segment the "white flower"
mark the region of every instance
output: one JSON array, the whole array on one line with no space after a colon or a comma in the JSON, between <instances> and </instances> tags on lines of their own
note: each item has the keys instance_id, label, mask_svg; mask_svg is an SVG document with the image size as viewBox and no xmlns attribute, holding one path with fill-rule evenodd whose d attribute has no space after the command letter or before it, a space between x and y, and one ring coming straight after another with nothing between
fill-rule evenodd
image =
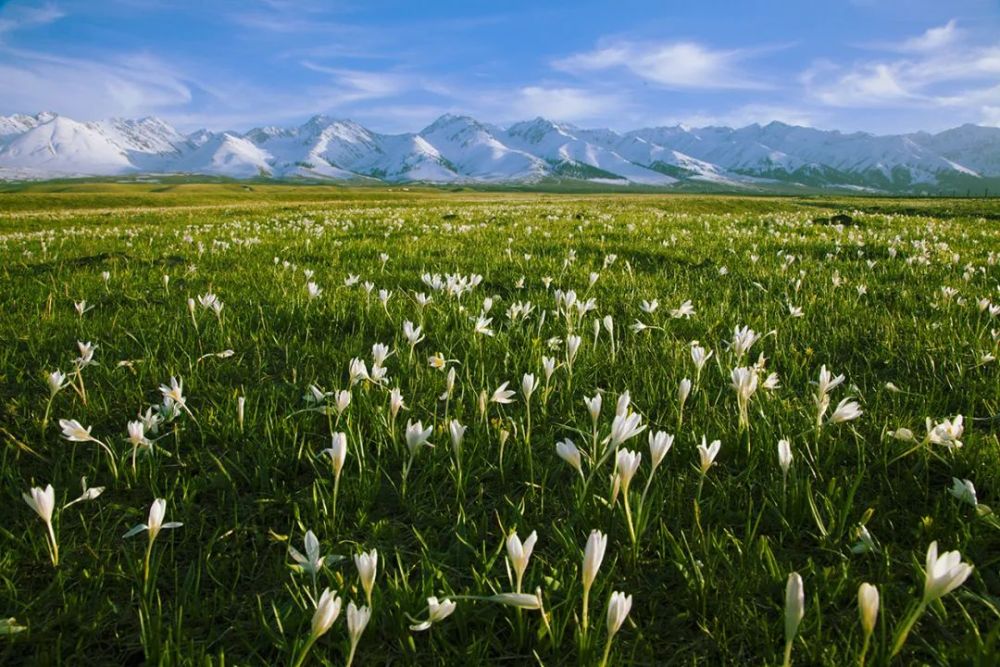
<instances>
[{"instance_id":1,"label":"white flower","mask_svg":"<svg viewBox=\"0 0 1000 667\"><path fill-rule=\"evenodd\" d=\"M700 472L704 475L713 464L721 448L721 441L717 440L713 441L709 446L706 439L703 435L703 441L698 447L698 451L700 462Z\"/></svg>"},{"instance_id":2,"label":"white flower","mask_svg":"<svg viewBox=\"0 0 1000 667\"><path fill-rule=\"evenodd\" d=\"M588 590L592 585L596 577L604 557L607 545L607 536L598 530L593 530L589 535L585 549L582 573L582 580L584 588Z\"/></svg>"},{"instance_id":3,"label":"white flower","mask_svg":"<svg viewBox=\"0 0 1000 667\"><path fill-rule=\"evenodd\" d=\"M127 538L148 530L150 543L154 541L162 529L171 529L181 527L183 524L179 522L162 522L165 516L166 504L166 500L162 498L158 498L153 501L149 511L147 524L138 524L128 531L123 537Z\"/></svg>"},{"instance_id":4,"label":"white flower","mask_svg":"<svg viewBox=\"0 0 1000 667\"><path fill-rule=\"evenodd\" d=\"M655 471L671 448L674 441L674 436L661 431L656 433L650 432L648 435L648 443L652 467L652 471Z\"/></svg>"},{"instance_id":5,"label":"white flower","mask_svg":"<svg viewBox=\"0 0 1000 667\"><path fill-rule=\"evenodd\" d=\"M556 444L556 451L558 456L569 464L574 468L583 476L581 454L579 450L573 442L568 438Z\"/></svg>"},{"instance_id":6,"label":"white flower","mask_svg":"<svg viewBox=\"0 0 1000 667\"><path fill-rule=\"evenodd\" d=\"M602 395L598 392L594 397L590 398L584 397L584 401L591 418L592 422L596 425L599 418L602 406Z\"/></svg>"},{"instance_id":7,"label":"white flower","mask_svg":"<svg viewBox=\"0 0 1000 667\"><path fill-rule=\"evenodd\" d=\"M76 420L59 419L59 423L62 430L62 436L69 441L78 442L85 442L92 441L95 439L90 434L92 427L84 427Z\"/></svg>"},{"instance_id":8,"label":"white flower","mask_svg":"<svg viewBox=\"0 0 1000 667\"><path fill-rule=\"evenodd\" d=\"M512 532L509 536L506 542L507 555L511 565L515 572L516 588L519 593L521 590L521 583L537 539L537 531L532 531L528 537L522 542L516 532Z\"/></svg>"},{"instance_id":9,"label":"white flower","mask_svg":"<svg viewBox=\"0 0 1000 667\"><path fill-rule=\"evenodd\" d=\"M623 491L627 493L631 482L641 462L641 453L635 452L626 449L622 449L618 451L616 458L616 472L620 477Z\"/></svg>"},{"instance_id":10,"label":"white flower","mask_svg":"<svg viewBox=\"0 0 1000 667\"><path fill-rule=\"evenodd\" d=\"M538 610L542 609L541 589L539 587L534 594L522 593L501 593L490 596L488 600L521 609L532 610Z\"/></svg>"},{"instance_id":11,"label":"white flower","mask_svg":"<svg viewBox=\"0 0 1000 667\"><path fill-rule=\"evenodd\" d=\"M22 497L28 506L37 513L44 523L50 525L52 521L52 517L55 505L55 496L53 486L50 484L43 489L38 487L31 488L30 493L22 493Z\"/></svg>"},{"instance_id":12,"label":"white flower","mask_svg":"<svg viewBox=\"0 0 1000 667\"><path fill-rule=\"evenodd\" d=\"M465 433L467 429L467 426L462 424L459 420L455 419L449 420L449 429L453 450L456 457L460 457Z\"/></svg>"},{"instance_id":13,"label":"white flower","mask_svg":"<svg viewBox=\"0 0 1000 667\"><path fill-rule=\"evenodd\" d=\"M332 626L339 616L342 605L342 599L327 587L321 595L317 602L316 607L311 623L311 633L313 638L318 638L327 632Z\"/></svg>"},{"instance_id":14,"label":"white flower","mask_svg":"<svg viewBox=\"0 0 1000 667\"><path fill-rule=\"evenodd\" d=\"M938 553L937 542L933 541L929 546L926 558L926 570L923 602L926 604L942 597L962 585L973 570L973 566L962 562L960 552L956 550L944 553L939 558Z\"/></svg>"},{"instance_id":15,"label":"white flower","mask_svg":"<svg viewBox=\"0 0 1000 667\"><path fill-rule=\"evenodd\" d=\"M862 626L866 636L872 633L876 624L877 620L879 605L879 594L876 587L867 583L863 583L859 586L858 595L858 603Z\"/></svg>"},{"instance_id":16,"label":"white flower","mask_svg":"<svg viewBox=\"0 0 1000 667\"><path fill-rule=\"evenodd\" d=\"M784 475L787 475L793 459L790 442L786 439L781 439L778 443L778 453L779 465Z\"/></svg>"},{"instance_id":17,"label":"white flower","mask_svg":"<svg viewBox=\"0 0 1000 667\"><path fill-rule=\"evenodd\" d=\"M522 378L521 390L526 402L530 402L531 397L532 395L539 385L539 381L534 374L524 374Z\"/></svg>"},{"instance_id":18,"label":"white flower","mask_svg":"<svg viewBox=\"0 0 1000 667\"><path fill-rule=\"evenodd\" d=\"M670 311L671 316L674 318L689 318L695 314L695 310L690 300L685 300L679 307Z\"/></svg>"},{"instance_id":19,"label":"white flower","mask_svg":"<svg viewBox=\"0 0 1000 667\"><path fill-rule=\"evenodd\" d=\"M858 403L845 397L837 406L829 418L829 423L841 423L859 418L863 413Z\"/></svg>"},{"instance_id":20,"label":"white flower","mask_svg":"<svg viewBox=\"0 0 1000 667\"><path fill-rule=\"evenodd\" d=\"M964 419L962 415L958 415L952 420L946 420L928 429L928 438L931 443L943 445L950 449L956 449L961 448L963 444L960 439L964 432ZM928 419L928 427L930 423Z\"/></svg>"},{"instance_id":21,"label":"white flower","mask_svg":"<svg viewBox=\"0 0 1000 667\"><path fill-rule=\"evenodd\" d=\"M953 478L953 486L948 490L950 494L961 501L965 502L975 507L978 503L976 490L972 482L967 479L961 480L957 478Z\"/></svg>"},{"instance_id":22,"label":"white flower","mask_svg":"<svg viewBox=\"0 0 1000 667\"><path fill-rule=\"evenodd\" d=\"M641 424L641 416L636 413L628 415L619 415L615 417L612 423L610 438L611 445L616 448L628 440L636 436L646 429L645 425Z\"/></svg>"},{"instance_id":23,"label":"white flower","mask_svg":"<svg viewBox=\"0 0 1000 667\"><path fill-rule=\"evenodd\" d=\"M358 554L354 556L354 562L358 571L359 577L369 605L371 605L372 591L377 573L378 557L377 549L372 549L370 552Z\"/></svg>"},{"instance_id":24,"label":"white flower","mask_svg":"<svg viewBox=\"0 0 1000 667\"><path fill-rule=\"evenodd\" d=\"M56 396L60 391L66 387L67 380L67 376L60 371L56 370L46 376L47 383L50 391L50 398Z\"/></svg>"},{"instance_id":25,"label":"white flower","mask_svg":"<svg viewBox=\"0 0 1000 667\"><path fill-rule=\"evenodd\" d=\"M609 639L615 635L620 629L629 614L632 604L632 595L627 596L621 592L613 592L609 601L607 611L607 628Z\"/></svg>"},{"instance_id":26,"label":"white flower","mask_svg":"<svg viewBox=\"0 0 1000 667\"><path fill-rule=\"evenodd\" d=\"M490 398L490 402L501 404L508 404L513 402L514 390L508 390L509 381L505 381L495 390Z\"/></svg>"},{"instance_id":27,"label":"white flower","mask_svg":"<svg viewBox=\"0 0 1000 667\"><path fill-rule=\"evenodd\" d=\"M165 399L170 399L179 406L184 407L186 398L183 395L183 379L179 380L175 377L171 377L169 386L165 385L160 385L159 389Z\"/></svg>"},{"instance_id":28,"label":"white flower","mask_svg":"<svg viewBox=\"0 0 1000 667\"><path fill-rule=\"evenodd\" d=\"M414 456L421 446L434 446L427 442L433 430L432 426L424 429L421 420L414 423L408 421L405 433L406 442L411 456Z\"/></svg>"},{"instance_id":29,"label":"white flower","mask_svg":"<svg viewBox=\"0 0 1000 667\"><path fill-rule=\"evenodd\" d=\"M805 611L804 588L801 576L793 571L789 576L786 584L785 605L785 635L786 643L791 643L794 639L800 623L804 616Z\"/></svg>"},{"instance_id":30,"label":"white flower","mask_svg":"<svg viewBox=\"0 0 1000 667\"><path fill-rule=\"evenodd\" d=\"M305 555L290 545L289 548L289 554L296 562L298 567L303 571L315 577L324 564L326 557L320 554L320 545L318 539L312 531L308 530L304 537Z\"/></svg>"},{"instance_id":31,"label":"white flower","mask_svg":"<svg viewBox=\"0 0 1000 667\"><path fill-rule=\"evenodd\" d=\"M427 598L429 614L428 620L410 625L410 630L416 632L423 631L429 629L433 623L440 622L449 616L455 611L456 603L449 599L439 601L437 597L433 596Z\"/></svg>"},{"instance_id":32,"label":"white flower","mask_svg":"<svg viewBox=\"0 0 1000 667\"><path fill-rule=\"evenodd\" d=\"M347 438L345 432L337 432L332 434L331 439L331 447L322 452L330 456L333 469L336 478L339 478L346 460L347 450Z\"/></svg>"},{"instance_id":33,"label":"white flower","mask_svg":"<svg viewBox=\"0 0 1000 667\"><path fill-rule=\"evenodd\" d=\"M358 609L352 600L348 605L346 615L348 629L351 645L352 653L365 629L370 620L371 614L371 610L369 606L363 606Z\"/></svg>"}]
</instances>

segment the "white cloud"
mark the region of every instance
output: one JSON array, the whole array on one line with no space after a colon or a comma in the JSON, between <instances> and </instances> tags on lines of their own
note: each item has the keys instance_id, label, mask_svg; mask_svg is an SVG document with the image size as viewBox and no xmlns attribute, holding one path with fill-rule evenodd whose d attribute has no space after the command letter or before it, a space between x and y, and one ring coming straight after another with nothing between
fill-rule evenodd
<instances>
[{"instance_id":1,"label":"white cloud","mask_svg":"<svg viewBox=\"0 0 1000 667\"><path fill-rule=\"evenodd\" d=\"M605 43L595 50L576 54L554 61L553 66L557 69L577 74L619 68L627 69L640 78L671 88L692 89L763 89L771 87L741 71L740 63L753 54L743 50L715 50L691 41L681 41L656 43L648 42L617 41Z\"/></svg>"},{"instance_id":2,"label":"white cloud","mask_svg":"<svg viewBox=\"0 0 1000 667\"><path fill-rule=\"evenodd\" d=\"M0 7L0 35L27 27L42 25L55 21L65 16L65 13L53 4L46 4L40 7L28 6L16 2L12 2Z\"/></svg>"},{"instance_id":3,"label":"white cloud","mask_svg":"<svg viewBox=\"0 0 1000 667\"><path fill-rule=\"evenodd\" d=\"M555 87L527 86L519 89L513 99L508 113L520 118L539 116L565 121L573 121L597 118L617 110L621 110L623 101L616 96L573 87Z\"/></svg>"},{"instance_id":4,"label":"white cloud","mask_svg":"<svg viewBox=\"0 0 1000 667\"><path fill-rule=\"evenodd\" d=\"M946 25L929 29L919 36L908 39L899 45L899 50L918 52L937 51L954 43L960 35L956 20L952 19Z\"/></svg>"},{"instance_id":5,"label":"white cloud","mask_svg":"<svg viewBox=\"0 0 1000 667\"><path fill-rule=\"evenodd\" d=\"M944 26L932 29L898 44L880 47L895 52L892 56L863 60L844 67L827 61L816 63L801 76L809 97L829 107L854 108L951 108L967 111L985 105L1000 104L1000 88L996 85L1000 75L1000 43L978 44L957 40L960 34L954 20Z\"/></svg>"},{"instance_id":6,"label":"white cloud","mask_svg":"<svg viewBox=\"0 0 1000 667\"><path fill-rule=\"evenodd\" d=\"M135 115L153 113L162 109L190 103L193 97L191 87L172 68L156 58L143 54L121 56L113 63L67 58L21 50L5 49L0 54L14 56L5 62L0 62L0 99L4 100L4 106L12 110L33 111L49 109L87 119L99 118L109 115Z\"/></svg>"}]
</instances>

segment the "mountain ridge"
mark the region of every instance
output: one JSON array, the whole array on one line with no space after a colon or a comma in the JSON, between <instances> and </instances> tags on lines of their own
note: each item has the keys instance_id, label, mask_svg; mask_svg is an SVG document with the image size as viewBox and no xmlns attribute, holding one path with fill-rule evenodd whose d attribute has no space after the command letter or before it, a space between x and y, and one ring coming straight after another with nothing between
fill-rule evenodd
<instances>
[{"instance_id":1,"label":"mountain ridge","mask_svg":"<svg viewBox=\"0 0 1000 667\"><path fill-rule=\"evenodd\" d=\"M316 115L296 127L262 126L245 132L199 130L185 135L157 117L80 122L49 111L0 117L0 180L171 174L191 174L242 179L256 177L399 183L420 182L440 184L533 184L551 181L587 181L598 184L695 189L700 186L744 190L798 188L909 193L987 187L1000 182L1000 129L968 124L936 133L920 132L892 135L814 129L775 121L738 128L715 126L696 128L680 125L643 128L621 133L607 129L588 129L539 117L505 126L483 123L468 115L445 114L416 133L381 134L349 119Z\"/></svg>"}]
</instances>

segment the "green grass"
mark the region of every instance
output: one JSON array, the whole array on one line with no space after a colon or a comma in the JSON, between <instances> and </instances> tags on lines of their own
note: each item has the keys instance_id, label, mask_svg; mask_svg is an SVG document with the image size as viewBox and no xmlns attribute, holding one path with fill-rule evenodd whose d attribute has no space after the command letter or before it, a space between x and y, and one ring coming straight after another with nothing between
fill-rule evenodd
<instances>
[{"instance_id":1,"label":"green grass","mask_svg":"<svg viewBox=\"0 0 1000 667\"><path fill-rule=\"evenodd\" d=\"M360 605L365 599L351 555L378 549L372 619L360 640L354 664L597 664L605 644L605 609L613 590L633 595L633 608L611 647L610 664L780 664L784 655L784 584L792 571L805 581L805 613L791 658L800 665L855 665L863 643L856 596L862 581L878 586L882 605L867 664L888 664L895 632L922 596L924 554L932 540L976 566L971 578L920 617L894 664L994 664L1000 627L1000 522L947 493L954 477L974 481L982 505L998 505L1000 391L994 334L1000 323L976 303L983 297L999 303L1000 205L992 201L571 195L336 188L304 185L74 183L26 186L0 195L0 618L14 617L26 630L0 639L1 664L288 664L303 651L313 612L313 580L292 570L288 549L313 530L325 555L347 556L322 568L317 583ZM648 429L677 435L651 482L633 545L621 495L610 504L613 457L601 465L586 488L554 447L567 437L589 454L592 422L582 399L604 392L599 439L608 435L618 396L626 389ZM182 377L188 407L133 471L125 424L163 399L158 386ZM504 543L511 530L539 536L523 582L526 593L541 588L545 615L474 598L512 591ZM596 309L572 325L583 341L571 371L561 364L545 392L542 356L565 362L566 318L556 314L556 288L595 300ZM858 420L816 428L813 396L822 364L847 380L831 392L831 407L852 396L865 412ZM762 353L781 386L752 395L748 429L741 429L730 369L753 364ZM55 396L47 426L45 373L72 370L79 340L97 343L96 364L82 369L87 401L70 387ZM580 634L582 549L593 528L608 534L607 553L590 595L589 634ZM926 417L936 422L962 414L966 422L962 449L902 442L887 433L905 427L924 438ZM50 564L44 526L20 495L50 482L55 488L59 566ZM147 535L123 538L159 496L167 501L166 519L184 526L160 533L151 551L150 585L142 584ZM524 397L479 412L479 395L507 382L518 391L524 372L543 378L531 401L530 446ZM344 615L315 643L304 664L344 664L349 648ZM390 345L387 384L348 384L351 358L371 363L374 343ZM308 385L353 391L342 418L307 410ZM482 283L458 299L427 287L422 273L482 275ZM57 419L77 419L115 451L118 479L98 445L61 439ZM403 492L402 472L409 458L403 435L408 419L433 426L432 447L417 452ZM694 339L715 352L680 415L677 384L695 376L689 348ZM643 454L628 502L634 516L650 471L645 432L621 446ZM333 513L330 431L347 432L348 452ZM456 600L455 613L423 633L408 628L426 617L427 596ZM741 360L728 348L735 326L765 334ZM702 483L696 448L704 436L723 445ZM439 351L457 372L454 396L442 402L446 375L426 362ZM467 424L459 476L445 417ZM197 305L194 326L186 300L211 292L225 304L220 318ZM472 320L491 296L493 336L474 335ZM785 483L776 456L778 439L790 439L794 460ZM852 211L858 225L839 229L812 219ZM424 326L412 358L402 332L405 319ZM536 308L522 323L508 320L507 308L529 300ZM59 510L79 495L82 476L104 494ZM854 553L862 523L878 543L875 552ZM594 347L593 319L613 318L615 346L603 328ZM389 389L399 387L407 407L389 418ZM696 312L688 320L669 313L690 298ZM324 293L308 300L306 268ZM246 397L244 425L237 422L237 398ZM655 297L661 307L648 315L639 304ZM413 297L419 291L434 297L422 310ZM84 298L92 309L79 317L73 305ZM632 332L636 319L655 328ZM393 292L384 309L378 291Z\"/></svg>"}]
</instances>

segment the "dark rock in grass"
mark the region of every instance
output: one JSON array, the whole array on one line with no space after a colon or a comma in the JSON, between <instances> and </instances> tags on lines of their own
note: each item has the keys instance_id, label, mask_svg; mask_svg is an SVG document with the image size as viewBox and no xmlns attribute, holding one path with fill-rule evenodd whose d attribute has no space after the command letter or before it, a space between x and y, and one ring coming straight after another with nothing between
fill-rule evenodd
<instances>
[{"instance_id":1,"label":"dark rock in grass","mask_svg":"<svg viewBox=\"0 0 1000 667\"><path fill-rule=\"evenodd\" d=\"M812 219L813 224L830 225L835 225L852 226L857 224L851 215L840 213L829 217L821 217Z\"/></svg>"}]
</instances>

